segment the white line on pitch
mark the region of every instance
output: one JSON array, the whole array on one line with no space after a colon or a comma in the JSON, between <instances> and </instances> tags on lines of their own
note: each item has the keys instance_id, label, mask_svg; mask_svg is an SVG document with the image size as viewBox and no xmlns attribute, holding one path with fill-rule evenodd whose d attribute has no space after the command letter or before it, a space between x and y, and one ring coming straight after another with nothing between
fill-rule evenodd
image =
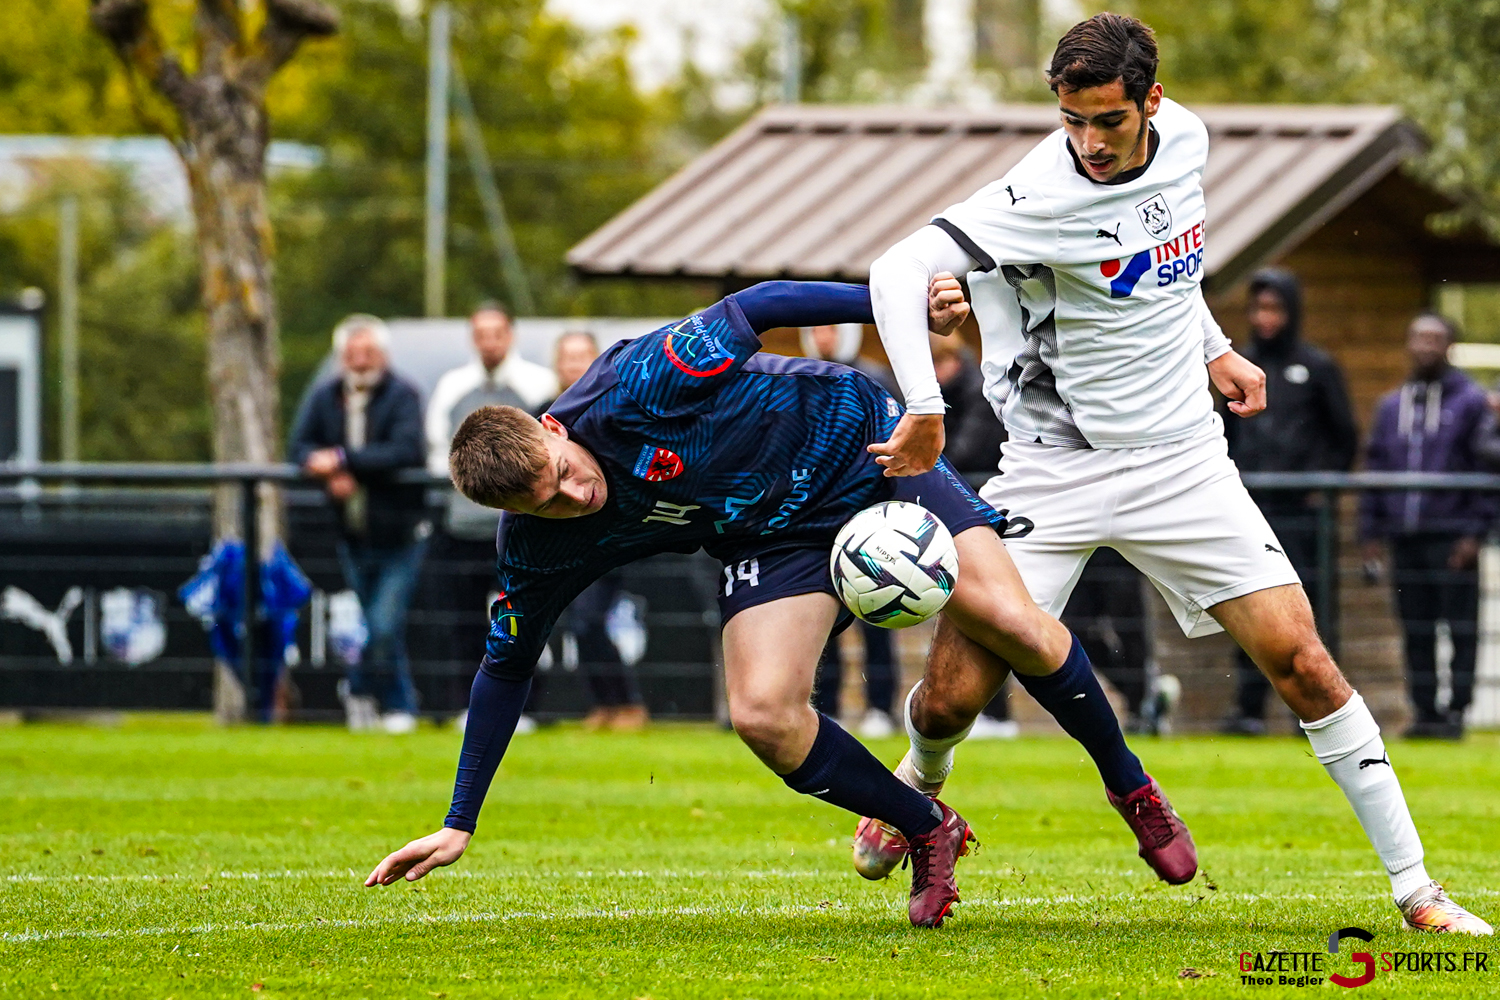
<instances>
[{"instance_id":1,"label":"white line on pitch","mask_svg":"<svg viewBox=\"0 0 1500 1000\"><path fill-rule=\"evenodd\" d=\"M437 915L417 914L360 919L319 919L296 922L232 924L204 924L191 926L120 929L72 929L0 933L0 944L24 944L69 939L100 939L229 933L252 931L275 932L326 929L355 929L390 925L504 922L519 920L555 921L702 916L802 916L819 914L882 913L895 910L895 904L876 900L853 904L810 905L647 908L589 909L556 912L518 911L503 913L454 913ZM1058 895L964 901L965 909L1058 905L1092 905L1145 900L1133 893L1117 893L1103 896ZM1245 901L1312 901L1331 898L1307 893L1278 894L1217 892L1214 897ZM1165 902L1179 901L1191 906L1196 900L1179 895L1158 897ZM1367 894L1355 897L1342 896L1340 900L1385 898L1385 894Z\"/></svg>"},{"instance_id":2,"label":"white line on pitch","mask_svg":"<svg viewBox=\"0 0 1500 1000\"><path fill-rule=\"evenodd\" d=\"M740 870L688 871L629 869L610 870L540 871L495 872L467 870L443 871L442 879L529 880L654 879L678 880L739 878L760 879L845 878L847 871L744 869ZM0 877L0 882L13 884L153 882L258 881L310 879L344 880L364 878L352 869L341 871L295 871L184 873L95 875L91 874L57 875L15 874ZM978 869L962 868L959 873L966 877L1015 877L1017 869ZM1500 889L1467 888L1463 895L1500 895ZM1108 877L1134 877L1134 871L1094 873ZM1351 877L1348 873L1329 873L1326 877ZM1272 894L1253 898L1294 898Z\"/></svg>"},{"instance_id":3,"label":"white line on pitch","mask_svg":"<svg viewBox=\"0 0 1500 1000\"><path fill-rule=\"evenodd\" d=\"M506 922L518 920L555 921L703 916L791 916L860 912L873 913L896 912L896 904L874 901L863 904L802 905L767 907L699 907L604 909L585 909L559 912L519 911L504 913L450 914L437 915L417 914L360 919L322 919L296 922L232 924L203 924L191 926L118 929L73 929L0 933L0 943L24 944L69 939L101 939L248 932L279 932L324 929L356 929L390 925ZM1064 896L965 901L964 908L1001 908L1066 903L1099 903L1139 898L1128 895L1109 897ZM1272 896L1246 896L1253 899L1314 899L1306 895Z\"/></svg>"}]
</instances>

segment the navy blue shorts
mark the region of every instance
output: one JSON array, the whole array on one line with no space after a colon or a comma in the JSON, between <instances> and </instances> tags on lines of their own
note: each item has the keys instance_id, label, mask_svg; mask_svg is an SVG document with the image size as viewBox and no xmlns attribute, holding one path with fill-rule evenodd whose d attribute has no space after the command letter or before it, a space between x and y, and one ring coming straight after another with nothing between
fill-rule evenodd
<instances>
[{"instance_id":1,"label":"navy blue shorts","mask_svg":"<svg viewBox=\"0 0 1500 1000\"><path fill-rule=\"evenodd\" d=\"M762 551L744 551L723 563L718 589L721 623L726 623L742 610L779 599L809 593L826 593L837 598L829 570L832 538L823 543L805 542L774 544ZM874 502L899 501L918 503L936 516L954 536L973 527L988 526L999 532L1004 529L1005 517L981 499L954 473L945 458L930 472L919 476L882 479L890 488ZM834 631L835 635L851 624L854 617L839 603L840 615Z\"/></svg>"}]
</instances>

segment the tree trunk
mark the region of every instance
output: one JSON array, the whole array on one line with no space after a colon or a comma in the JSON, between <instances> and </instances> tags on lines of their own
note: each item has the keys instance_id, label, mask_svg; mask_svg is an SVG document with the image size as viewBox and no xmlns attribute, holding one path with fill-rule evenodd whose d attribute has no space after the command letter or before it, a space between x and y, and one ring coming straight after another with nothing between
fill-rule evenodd
<instances>
[{"instance_id":1,"label":"tree trunk","mask_svg":"<svg viewBox=\"0 0 1500 1000\"><path fill-rule=\"evenodd\" d=\"M120 55L143 118L175 144L188 176L196 222L208 336L208 383L214 414L214 459L220 462L271 462L280 457L279 402L279 340L273 286L273 242L267 209L265 159L269 136L264 94L271 76L294 55L304 39L336 33L338 13L321 0L261 0L263 18L255 38L248 36L250 5L239 0L195 0L196 73L189 74L152 23L150 0L90 0L90 21ZM281 495L271 484L262 484L260 495L261 556L267 554L281 534ZM214 515L215 537L238 537L243 533L238 490L231 486L217 490ZM160 120L142 102L141 82L166 99L175 113L175 120Z\"/></svg>"},{"instance_id":2,"label":"tree trunk","mask_svg":"<svg viewBox=\"0 0 1500 1000\"><path fill-rule=\"evenodd\" d=\"M265 122L259 108L240 106L240 113L188 121L188 135L177 145L189 177L196 222L208 336L208 384L214 415L214 460L220 462L273 462L281 457L279 374L279 335L273 285L273 250L263 170ZM239 491L228 485L216 493L214 524L216 537L238 537L242 532ZM259 534L263 555L281 534L280 491L262 485Z\"/></svg>"}]
</instances>

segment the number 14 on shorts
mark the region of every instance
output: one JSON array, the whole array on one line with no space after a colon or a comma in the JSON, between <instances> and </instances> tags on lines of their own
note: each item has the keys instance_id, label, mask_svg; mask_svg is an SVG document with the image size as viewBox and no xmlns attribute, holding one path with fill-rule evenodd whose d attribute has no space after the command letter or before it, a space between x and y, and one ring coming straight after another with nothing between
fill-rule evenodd
<instances>
[{"instance_id":1,"label":"number 14 on shorts","mask_svg":"<svg viewBox=\"0 0 1500 1000\"><path fill-rule=\"evenodd\" d=\"M758 557L723 567L724 582L723 597L732 597L736 582L747 584L751 587L758 587L760 570Z\"/></svg>"}]
</instances>

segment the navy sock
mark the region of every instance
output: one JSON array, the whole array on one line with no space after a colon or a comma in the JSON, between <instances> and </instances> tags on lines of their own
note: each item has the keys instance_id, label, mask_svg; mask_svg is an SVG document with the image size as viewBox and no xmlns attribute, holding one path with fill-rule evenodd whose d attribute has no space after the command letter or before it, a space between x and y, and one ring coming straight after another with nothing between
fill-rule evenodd
<instances>
[{"instance_id":1,"label":"navy sock","mask_svg":"<svg viewBox=\"0 0 1500 1000\"><path fill-rule=\"evenodd\" d=\"M1140 761L1127 746L1117 720L1079 640L1074 635L1070 653L1062 666L1054 673L1044 677L1030 676L1017 672L1015 676L1028 693L1050 712L1068 734L1083 745L1094 761L1107 788L1118 796L1125 796L1150 782Z\"/></svg>"},{"instance_id":2,"label":"navy sock","mask_svg":"<svg viewBox=\"0 0 1500 1000\"><path fill-rule=\"evenodd\" d=\"M909 840L929 832L939 824L942 815L933 801L900 781L856 739L828 717L819 713L819 729L813 745L803 763L782 778L793 791L811 795L861 816L873 817L897 829Z\"/></svg>"}]
</instances>

